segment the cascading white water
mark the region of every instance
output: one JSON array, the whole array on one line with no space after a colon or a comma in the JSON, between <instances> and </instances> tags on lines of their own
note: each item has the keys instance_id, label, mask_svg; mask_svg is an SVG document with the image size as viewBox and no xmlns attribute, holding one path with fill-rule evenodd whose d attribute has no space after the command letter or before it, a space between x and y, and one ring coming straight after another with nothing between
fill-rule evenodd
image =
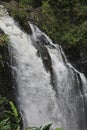
<instances>
[{"instance_id":1,"label":"cascading white water","mask_svg":"<svg viewBox=\"0 0 87 130\"><path fill-rule=\"evenodd\" d=\"M56 114L60 112L59 111L55 95L55 93L52 88L52 86L50 82L50 74L46 72L42 62L41 58L36 55L37 51L33 45L32 44L31 36L29 36L25 33L19 28L11 17L7 14L8 15L1 16L0 21L0 28L9 36L10 42L13 44L10 44L11 48L11 53L13 59L14 57L15 62L14 67L12 63L12 66L13 70L16 74L16 80L18 88L17 89L17 99L19 103L19 107L23 116L24 120L25 127L34 126L39 126L54 122L54 127L57 127L60 117L60 113L59 115ZM3 7L1 7L1 8L3 12Z\"/></svg>"},{"instance_id":2,"label":"cascading white water","mask_svg":"<svg viewBox=\"0 0 87 130\"><path fill-rule=\"evenodd\" d=\"M85 116L86 114L86 110L87 104L86 100L87 90L87 81L85 77L82 73L80 73L69 64L67 60L61 47L57 45L53 45L52 41L43 33L35 26L30 24L30 25L32 29L34 41L36 38L36 41L40 41L41 36L46 36L43 38L47 38L44 41L44 43L49 43L46 47L48 51L51 58L52 65L53 71L55 75L55 78L53 79L56 83L54 86L55 91L56 89L56 95L58 100L58 104L62 115L62 121L61 119L63 129L66 130L85 130L87 129L86 122L87 117ZM52 47L53 46L55 47Z\"/></svg>"},{"instance_id":3,"label":"cascading white water","mask_svg":"<svg viewBox=\"0 0 87 130\"><path fill-rule=\"evenodd\" d=\"M9 37L11 44L9 45L10 47L10 52L9 52L12 58L12 61L14 60L14 65L13 62L11 64L11 65L15 78L17 86L17 95L16 93L17 99L19 104L18 105L23 117L25 127L34 126L39 126L44 125L49 123L53 123L53 128L60 127L62 123L63 130L87 130L86 119L87 119L86 114L86 109L87 105L86 101L87 87L87 82L83 74L80 73L71 66L68 62L60 46L56 45L53 44L51 40L34 25L30 24L30 26L32 30L32 35L29 35L23 32L14 21L8 14L6 10L1 5L0 7L0 27Z\"/></svg>"}]
</instances>

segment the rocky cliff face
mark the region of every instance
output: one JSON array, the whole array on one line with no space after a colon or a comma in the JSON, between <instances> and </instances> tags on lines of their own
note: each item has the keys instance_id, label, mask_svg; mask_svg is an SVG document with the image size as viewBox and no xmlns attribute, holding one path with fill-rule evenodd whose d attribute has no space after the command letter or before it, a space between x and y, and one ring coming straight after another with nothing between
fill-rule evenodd
<instances>
[{"instance_id":1,"label":"rocky cliff face","mask_svg":"<svg viewBox=\"0 0 87 130\"><path fill-rule=\"evenodd\" d=\"M67 58L72 65L79 71L85 74L86 78L87 76L87 48L85 47L78 46L80 47L76 46L72 47L67 46L63 46L63 49L67 57Z\"/></svg>"},{"instance_id":2,"label":"rocky cliff face","mask_svg":"<svg viewBox=\"0 0 87 130\"><path fill-rule=\"evenodd\" d=\"M7 43L3 43L2 45L0 40L0 95L3 96L7 97L7 99L12 99L10 100L14 99L14 95L12 85L13 87L12 82L12 78L11 69L9 65L10 59L8 51L8 47ZM1 29L0 31L0 35L4 34L4 33Z\"/></svg>"}]
</instances>

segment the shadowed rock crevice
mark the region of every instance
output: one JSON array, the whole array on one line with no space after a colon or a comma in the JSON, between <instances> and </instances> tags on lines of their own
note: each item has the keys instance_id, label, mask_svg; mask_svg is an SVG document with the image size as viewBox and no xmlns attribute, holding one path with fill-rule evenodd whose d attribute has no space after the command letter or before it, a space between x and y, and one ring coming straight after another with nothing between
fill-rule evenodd
<instances>
[{"instance_id":1,"label":"shadowed rock crevice","mask_svg":"<svg viewBox=\"0 0 87 130\"><path fill-rule=\"evenodd\" d=\"M85 74L86 78L87 76L87 48L77 46L73 47L64 46L63 44L63 49L69 62L79 71Z\"/></svg>"},{"instance_id":2,"label":"shadowed rock crevice","mask_svg":"<svg viewBox=\"0 0 87 130\"><path fill-rule=\"evenodd\" d=\"M0 95L7 97L7 99L14 100L14 95L12 85L13 87L12 80L12 76L11 69L9 65L10 61L10 58L8 50L8 46L7 42L3 42L5 43L1 43L0 46ZM0 35L3 35L4 33L0 28Z\"/></svg>"}]
</instances>

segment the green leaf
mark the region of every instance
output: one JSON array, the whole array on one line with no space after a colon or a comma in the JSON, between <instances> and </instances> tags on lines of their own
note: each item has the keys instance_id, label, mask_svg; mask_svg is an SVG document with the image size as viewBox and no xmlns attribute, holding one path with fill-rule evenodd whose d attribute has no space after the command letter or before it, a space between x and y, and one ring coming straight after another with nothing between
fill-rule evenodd
<instances>
[{"instance_id":1,"label":"green leaf","mask_svg":"<svg viewBox=\"0 0 87 130\"><path fill-rule=\"evenodd\" d=\"M47 125L41 130L50 130L50 128L52 125L52 123Z\"/></svg>"},{"instance_id":2,"label":"green leaf","mask_svg":"<svg viewBox=\"0 0 87 130\"><path fill-rule=\"evenodd\" d=\"M5 119L3 119L0 123L0 130L10 130L11 128L9 117Z\"/></svg>"},{"instance_id":3,"label":"green leaf","mask_svg":"<svg viewBox=\"0 0 87 130\"><path fill-rule=\"evenodd\" d=\"M54 130L62 130L62 128L57 128Z\"/></svg>"},{"instance_id":4,"label":"green leaf","mask_svg":"<svg viewBox=\"0 0 87 130\"><path fill-rule=\"evenodd\" d=\"M17 109L11 100L9 103L12 110L13 115L17 118L18 117L18 113Z\"/></svg>"}]
</instances>

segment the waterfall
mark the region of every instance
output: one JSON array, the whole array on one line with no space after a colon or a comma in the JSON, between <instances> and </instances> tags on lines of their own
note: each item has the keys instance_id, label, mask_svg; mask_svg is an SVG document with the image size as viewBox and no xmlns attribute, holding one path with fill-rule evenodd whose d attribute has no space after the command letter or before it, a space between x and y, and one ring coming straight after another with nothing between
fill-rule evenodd
<instances>
[{"instance_id":1,"label":"waterfall","mask_svg":"<svg viewBox=\"0 0 87 130\"><path fill-rule=\"evenodd\" d=\"M87 91L87 81L84 75L76 70L67 60L62 49L59 45L54 44L48 36L42 32L34 25L30 23L29 24L30 27L32 31L32 32L31 36L22 31L18 25L13 19L14 18L10 17L6 10L3 6L0 6L0 27L4 32L4 33L8 35L10 42L9 47L9 51L11 59L11 65L13 76L15 80L15 83L13 87L15 91L15 93L20 111L23 119L25 129L26 128L32 126L38 126L45 125L49 123L53 123L53 129L57 127L61 127L65 130L87 130L87 109L86 111L87 105L87 97L86 99Z\"/></svg>"}]
</instances>

